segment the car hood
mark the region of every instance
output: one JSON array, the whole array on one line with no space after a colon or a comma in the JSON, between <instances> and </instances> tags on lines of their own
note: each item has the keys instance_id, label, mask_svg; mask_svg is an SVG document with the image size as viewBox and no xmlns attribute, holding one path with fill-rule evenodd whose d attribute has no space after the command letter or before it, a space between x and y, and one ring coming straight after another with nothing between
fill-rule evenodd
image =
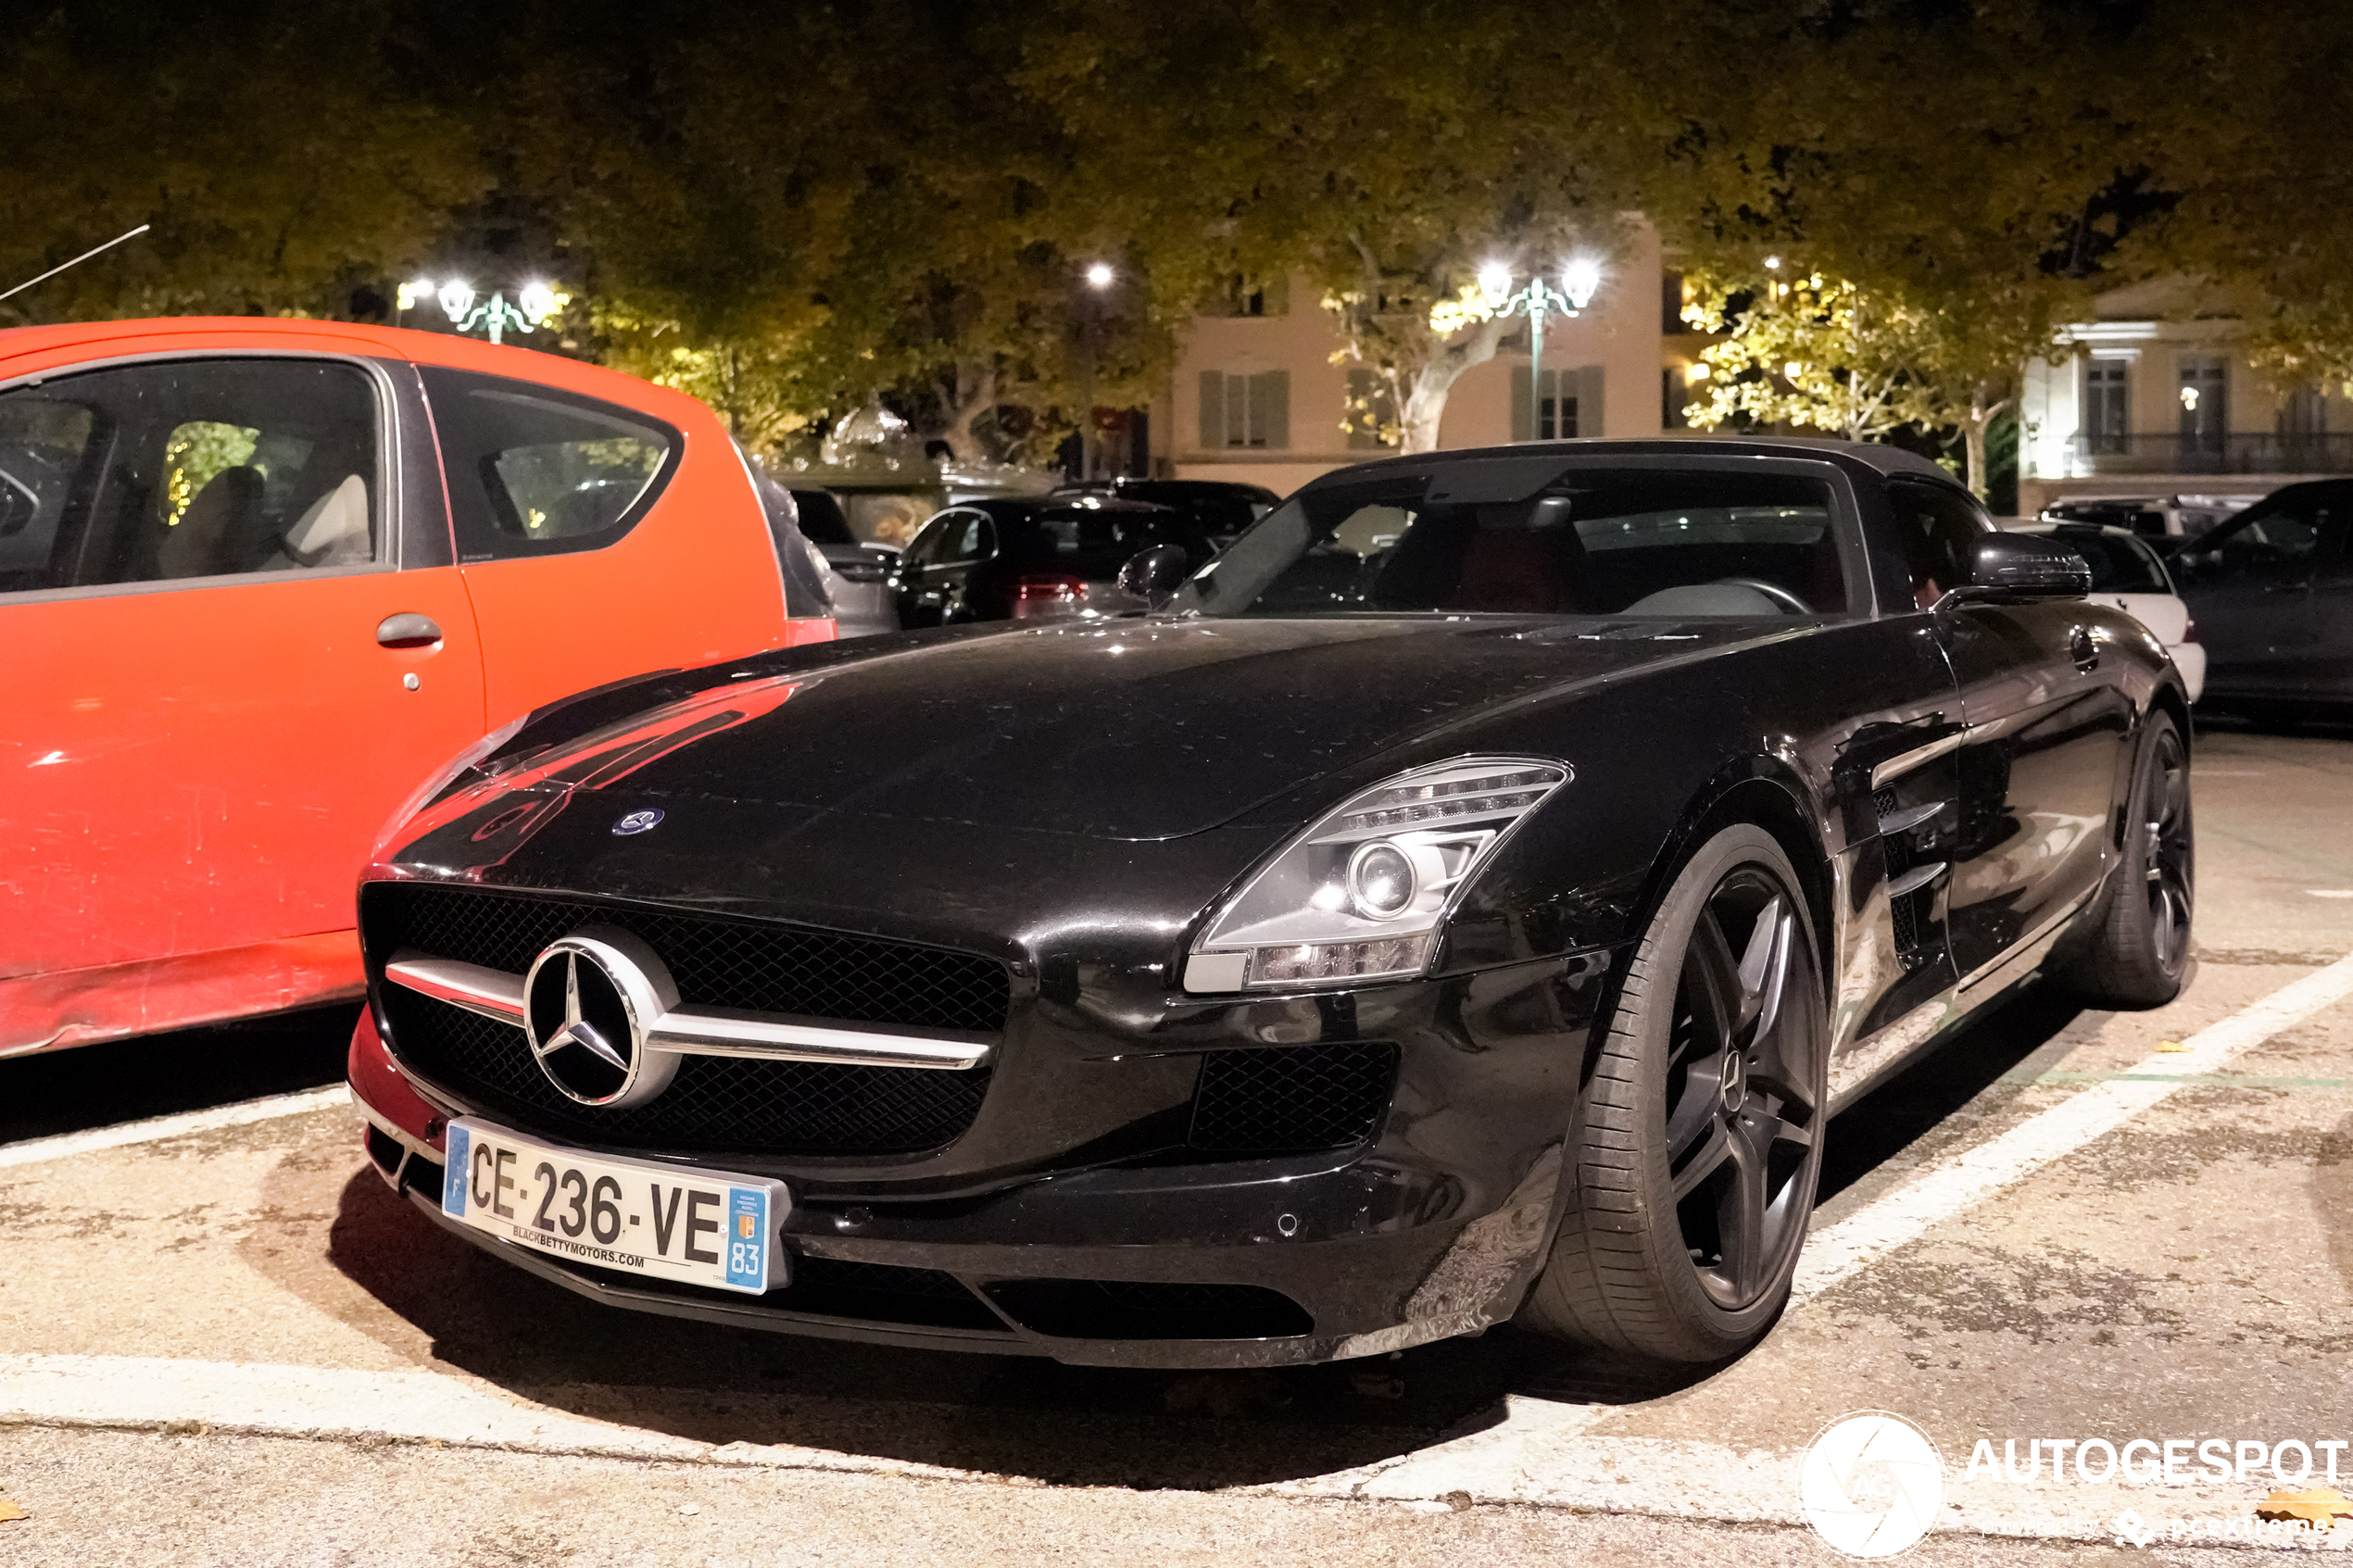
<instances>
[{"instance_id":1,"label":"car hood","mask_svg":"<svg viewBox=\"0 0 2353 1568\"><path fill-rule=\"evenodd\" d=\"M1775 633L1749 624L1432 618L1298 621L1127 620L879 642L872 652L812 666L754 664L724 681L522 758L496 782L506 788L601 789L635 809L659 808L666 798L720 800L823 813L1129 840L1170 839L1201 833L1416 743L1473 749L1480 718L1574 687Z\"/></svg>"}]
</instances>

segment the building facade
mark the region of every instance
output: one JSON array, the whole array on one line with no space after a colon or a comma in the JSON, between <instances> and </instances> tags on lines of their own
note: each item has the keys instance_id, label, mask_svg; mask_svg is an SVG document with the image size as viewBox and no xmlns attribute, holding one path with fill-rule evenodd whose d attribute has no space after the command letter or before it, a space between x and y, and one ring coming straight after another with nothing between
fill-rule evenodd
<instances>
[{"instance_id":1,"label":"building facade","mask_svg":"<svg viewBox=\"0 0 2353 1568\"><path fill-rule=\"evenodd\" d=\"M1343 430L1351 397L1370 392L1368 374L1337 359L1346 342L1307 280L1296 277L1233 301L1230 314L1197 317L1169 386L1150 410L1151 468L1160 474L1255 483L1285 495L1328 470L1390 453L1369 434ZM1655 436L1680 409L1680 381L1662 327L1662 295L1667 287L1657 238L1646 227L1635 229L1586 309L1572 319L1548 319L1541 379L1531 386L1529 338L1524 325L1494 358L1464 372L1451 389L1440 430L1440 446L1452 449L1567 436Z\"/></svg>"},{"instance_id":2,"label":"building facade","mask_svg":"<svg viewBox=\"0 0 2353 1568\"><path fill-rule=\"evenodd\" d=\"M2185 507L2228 511L2288 482L2353 472L2353 408L2337 389L2280 385L2249 365L2234 347L2241 323L2185 282L2159 281L2101 295L2092 320L2072 324L2060 338L2063 357L2027 364L2020 396L2020 512L2030 517L2056 500L2102 497L2179 498Z\"/></svg>"}]
</instances>

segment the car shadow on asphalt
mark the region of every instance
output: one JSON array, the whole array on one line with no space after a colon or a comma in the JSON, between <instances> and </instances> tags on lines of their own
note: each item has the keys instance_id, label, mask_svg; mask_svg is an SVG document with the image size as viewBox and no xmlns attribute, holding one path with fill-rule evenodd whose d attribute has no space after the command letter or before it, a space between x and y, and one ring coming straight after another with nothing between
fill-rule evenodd
<instances>
[{"instance_id":1,"label":"car shadow on asphalt","mask_svg":"<svg viewBox=\"0 0 2353 1568\"><path fill-rule=\"evenodd\" d=\"M1505 1326L1378 1359L1274 1370L1175 1372L1074 1367L1041 1359L911 1349L812 1338L635 1313L589 1300L519 1271L448 1235L365 1169L345 1185L329 1240L333 1266L431 1341L433 1358L545 1406L696 1440L792 1445L1064 1485L1205 1489L1315 1476L1398 1458L1502 1421L1507 1398L1628 1404L1671 1395L1704 1380L1714 1369L1635 1367L1581 1355Z\"/></svg>"},{"instance_id":2,"label":"car shadow on asphalt","mask_svg":"<svg viewBox=\"0 0 2353 1568\"><path fill-rule=\"evenodd\" d=\"M434 1359L552 1409L711 1443L786 1444L1064 1485L1190 1489L1277 1482L1378 1464L1499 1424L1510 1399L1616 1406L1670 1399L1706 1383L1718 1367L1662 1367L1569 1350L1507 1326L1377 1359L1308 1367L1222 1372L1162 1372L1065 1366L1047 1360L865 1346L640 1314L593 1302L511 1267L450 1236L364 1169L343 1187L329 1245L333 1266L430 1341ZM2073 1004L2039 987L2023 993L1836 1120L1825 1150L1825 1198L1860 1180L1968 1109L2001 1099L2001 1078L2046 1045L2077 1015Z\"/></svg>"},{"instance_id":3,"label":"car shadow on asphalt","mask_svg":"<svg viewBox=\"0 0 2353 1568\"><path fill-rule=\"evenodd\" d=\"M354 1001L220 1024L102 1042L0 1060L0 1144L75 1132L341 1083L359 1004Z\"/></svg>"},{"instance_id":4,"label":"car shadow on asphalt","mask_svg":"<svg viewBox=\"0 0 2353 1568\"><path fill-rule=\"evenodd\" d=\"M1721 1368L1663 1367L1568 1350L1507 1326L1365 1361L1216 1373L1135 1371L800 1337L628 1311L574 1296L449 1236L366 1170L345 1183L330 1241L331 1264L430 1340L435 1359L550 1408L711 1443L779 1443L1063 1485L1202 1489L1284 1481L1380 1463L1503 1422L1508 1399L1622 1406L1670 1399L1700 1386ZM1830 1197L1989 1100L2003 1100L2002 1077L2064 1031L2076 1007L2046 990L2028 990L1842 1115L1823 1153L1823 1194Z\"/></svg>"},{"instance_id":5,"label":"car shadow on asphalt","mask_svg":"<svg viewBox=\"0 0 2353 1568\"><path fill-rule=\"evenodd\" d=\"M1926 1138L1950 1139L2024 1090L2024 1083L2004 1081L2042 1051L2052 1048L2061 1034L2084 1010L2059 986L2036 979L2004 997L1958 1034L1843 1110L1830 1124L1817 1200L1818 1208L1891 1166Z\"/></svg>"}]
</instances>

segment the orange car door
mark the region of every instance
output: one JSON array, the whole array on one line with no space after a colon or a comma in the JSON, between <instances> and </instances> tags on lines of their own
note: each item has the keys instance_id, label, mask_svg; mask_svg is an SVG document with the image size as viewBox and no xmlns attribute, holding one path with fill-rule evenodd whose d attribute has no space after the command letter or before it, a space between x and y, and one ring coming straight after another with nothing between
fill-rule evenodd
<instances>
[{"instance_id":1,"label":"orange car door","mask_svg":"<svg viewBox=\"0 0 2353 1568\"><path fill-rule=\"evenodd\" d=\"M432 402L459 553L483 641L488 721L492 728L561 696L657 670L697 667L786 645L820 623L789 621L777 555L748 471L714 418L697 407L673 408L678 422L642 410L526 382L427 365L419 370Z\"/></svg>"},{"instance_id":2,"label":"orange car door","mask_svg":"<svg viewBox=\"0 0 2353 1568\"><path fill-rule=\"evenodd\" d=\"M468 598L453 564L400 568L402 397L419 414L413 384L362 361L301 357L182 358L59 372L0 391L0 487L16 509L0 512L0 666L8 671L0 747L0 1053L257 1011L356 986L352 889L374 832L427 775L484 732L482 675Z\"/></svg>"}]
</instances>

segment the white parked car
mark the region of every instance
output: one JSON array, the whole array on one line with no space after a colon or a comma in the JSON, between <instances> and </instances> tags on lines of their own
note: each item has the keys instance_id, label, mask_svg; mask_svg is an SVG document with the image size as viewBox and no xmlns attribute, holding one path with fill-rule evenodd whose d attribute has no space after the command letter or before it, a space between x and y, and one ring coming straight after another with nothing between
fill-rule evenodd
<instances>
[{"instance_id":1,"label":"white parked car","mask_svg":"<svg viewBox=\"0 0 2353 1568\"><path fill-rule=\"evenodd\" d=\"M2158 496L2070 496L2046 506L2040 514L2041 521L2108 525L2122 528L2145 537L2186 537L2203 533L2231 516L2263 498L2261 492L2236 494L2181 494Z\"/></svg>"},{"instance_id":2,"label":"white parked car","mask_svg":"<svg viewBox=\"0 0 2353 1568\"><path fill-rule=\"evenodd\" d=\"M2206 651L2196 641L2196 627L2161 557L2130 529L2089 523L2036 521L2018 525L2014 531L2053 537L2070 546L2090 564L2093 575L2090 597L2096 602L2117 606L2141 621L2165 645L2181 674L2190 701L2196 702L2202 692L2207 664Z\"/></svg>"}]
</instances>

